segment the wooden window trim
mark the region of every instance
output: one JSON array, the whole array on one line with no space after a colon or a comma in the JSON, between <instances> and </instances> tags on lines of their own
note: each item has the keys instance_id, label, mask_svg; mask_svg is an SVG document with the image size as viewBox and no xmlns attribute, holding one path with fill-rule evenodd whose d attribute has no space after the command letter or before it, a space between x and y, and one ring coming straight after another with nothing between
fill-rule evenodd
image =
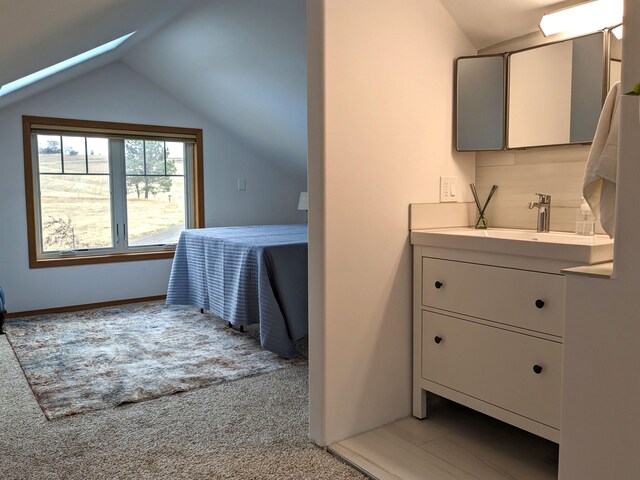
<instances>
[{"instance_id":1,"label":"wooden window trim","mask_svg":"<svg viewBox=\"0 0 640 480\"><path fill-rule=\"evenodd\" d=\"M61 131L66 127L79 131L83 129L88 133L104 132L113 134L130 132L134 135L144 133L154 136L180 136L194 139L194 159L192 172L193 202L195 228L203 228L205 223L204 218L203 142L203 133L202 129L141 124L136 124L47 117L29 116L22 116L25 185L27 228L29 259L29 268L39 268L151 260L173 258L174 250L166 251L134 252L91 255L85 255L77 257L39 258L37 254L35 214L35 200L33 178L33 161L31 147L31 137L33 126L44 126L59 127Z\"/></svg>"}]
</instances>

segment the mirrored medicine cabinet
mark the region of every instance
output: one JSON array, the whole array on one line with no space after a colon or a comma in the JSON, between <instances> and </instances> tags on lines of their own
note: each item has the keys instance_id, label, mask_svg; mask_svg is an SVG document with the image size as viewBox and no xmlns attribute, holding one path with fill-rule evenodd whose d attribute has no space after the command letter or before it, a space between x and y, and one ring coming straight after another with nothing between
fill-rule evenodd
<instances>
[{"instance_id":1,"label":"mirrored medicine cabinet","mask_svg":"<svg viewBox=\"0 0 640 480\"><path fill-rule=\"evenodd\" d=\"M610 86L620 79L620 43L610 30L503 54L460 57L456 61L456 150L463 151L502 150L546 146L591 143L604 100Z\"/></svg>"}]
</instances>

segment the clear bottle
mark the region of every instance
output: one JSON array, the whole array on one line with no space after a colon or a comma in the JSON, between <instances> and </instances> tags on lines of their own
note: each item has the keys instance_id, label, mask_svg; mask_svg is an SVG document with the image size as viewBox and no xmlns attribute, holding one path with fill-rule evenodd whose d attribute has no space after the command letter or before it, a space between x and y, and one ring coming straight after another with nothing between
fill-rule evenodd
<instances>
[{"instance_id":1,"label":"clear bottle","mask_svg":"<svg viewBox=\"0 0 640 480\"><path fill-rule=\"evenodd\" d=\"M585 235L590 236L594 235L595 231L595 218L586 200L582 196L582 202L576 212L576 216L575 233L579 235Z\"/></svg>"}]
</instances>

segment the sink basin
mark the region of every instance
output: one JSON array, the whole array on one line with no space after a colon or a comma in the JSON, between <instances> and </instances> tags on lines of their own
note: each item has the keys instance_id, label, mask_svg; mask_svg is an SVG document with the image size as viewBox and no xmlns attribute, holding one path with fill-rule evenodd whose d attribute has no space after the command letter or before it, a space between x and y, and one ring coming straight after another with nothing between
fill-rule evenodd
<instances>
[{"instance_id":1,"label":"sink basin","mask_svg":"<svg viewBox=\"0 0 640 480\"><path fill-rule=\"evenodd\" d=\"M563 232L555 232L539 233L533 230L505 229L497 228L484 230L465 227L456 228L413 230L411 234L412 244L482 251L551 259L563 260L586 265L610 261L613 257L613 240L604 235L584 236Z\"/></svg>"},{"instance_id":2,"label":"sink basin","mask_svg":"<svg viewBox=\"0 0 640 480\"><path fill-rule=\"evenodd\" d=\"M603 235L583 236L565 232L538 232L531 230L501 229L497 228L491 229L481 229L465 228L463 229L452 229L432 230L433 233L493 238L553 243L583 245L608 244L614 241Z\"/></svg>"}]
</instances>

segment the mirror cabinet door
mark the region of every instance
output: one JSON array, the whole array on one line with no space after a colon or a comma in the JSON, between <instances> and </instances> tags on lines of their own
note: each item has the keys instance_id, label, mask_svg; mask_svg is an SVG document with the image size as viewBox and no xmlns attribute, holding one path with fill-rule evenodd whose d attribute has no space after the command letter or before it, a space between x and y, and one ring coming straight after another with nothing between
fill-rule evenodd
<instances>
[{"instance_id":1,"label":"mirror cabinet door","mask_svg":"<svg viewBox=\"0 0 640 480\"><path fill-rule=\"evenodd\" d=\"M598 33L516 52L509 55L508 118L507 148L518 148L592 142L605 94L605 32Z\"/></svg>"},{"instance_id":2,"label":"mirror cabinet door","mask_svg":"<svg viewBox=\"0 0 640 480\"><path fill-rule=\"evenodd\" d=\"M457 121L456 148L459 151L500 150L504 148L505 102L505 57L501 55L491 55L487 56L461 57L456 60L456 115Z\"/></svg>"},{"instance_id":3,"label":"mirror cabinet door","mask_svg":"<svg viewBox=\"0 0 640 480\"><path fill-rule=\"evenodd\" d=\"M591 143L606 93L620 79L621 61L621 42L608 30L555 43L547 44L507 54L470 57L460 57L456 61L456 148L460 151L470 151L512 149L557 145Z\"/></svg>"},{"instance_id":4,"label":"mirror cabinet door","mask_svg":"<svg viewBox=\"0 0 640 480\"><path fill-rule=\"evenodd\" d=\"M609 38L609 76L608 78L609 82L607 91L617 82L621 80L621 74L622 42L610 31L608 32Z\"/></svg>"}]
</instances>

